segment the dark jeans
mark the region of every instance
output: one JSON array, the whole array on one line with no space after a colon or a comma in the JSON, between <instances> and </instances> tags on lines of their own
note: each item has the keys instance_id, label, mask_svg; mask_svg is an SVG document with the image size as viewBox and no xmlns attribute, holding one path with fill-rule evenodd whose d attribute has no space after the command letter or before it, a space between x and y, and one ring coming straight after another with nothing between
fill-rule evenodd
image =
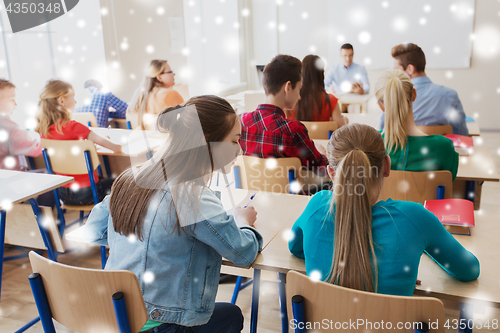
<instances>
[{"instance_id":1,"label":"dark jeans","mask_svg":"<svg viewBox=\"0 0 500 333\"><path fill-rule=\"evenodd\" d=\"M239 307L230 303L215 303L215 307L212 315L208 323L200 326L186 327L168 323L163 324L149 331L152 333L227 333L239 333L243 328L244 319Z\"/></svg>"},{"instance_id":2,"label":"dark jeans","mask_svg":"<svg viewBox=\"0 0 500 333\"><path fill-rule=\"evenodd\" d=\"M91 187L81 188L75 191L70 188L62 187L58 189L58 193L60 198L65 204L72 205L90 205L94 204ZM105 196L110 193L111 187L114 179L100 179L96 184L99 201L102 201Z\"/></svg>"}]
</instances>

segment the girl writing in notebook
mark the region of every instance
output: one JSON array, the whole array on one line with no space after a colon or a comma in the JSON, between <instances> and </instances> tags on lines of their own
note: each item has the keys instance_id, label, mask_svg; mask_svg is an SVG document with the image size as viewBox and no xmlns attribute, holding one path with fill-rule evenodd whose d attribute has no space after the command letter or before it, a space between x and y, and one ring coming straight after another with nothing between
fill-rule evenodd
<instances>
[{"instance_id":1,"label":"girl writing in notebook","mask_svg":"<svg viewBox=\"0 0 500 333\"><path fill-rule=\"evenodd\" d=\"M86 126L71 119L71 114L74 110L76 104L75 97L75 93L72 87L69 83L59 80L49 80L46 84L40 96L38 108L36 132L40 134L42 138L58 140L90 140L117 153L122 152L122 147L109 141L93 132ZM60 198L65 204L72 205L90 205L94 203L88 174L80 174L76 175L71 175L75 180L71 183L59 188L58 191ZM96 183L99 199L102 200L111 187L112 179L101 179ZM94 178L96 181L100 178L94 171Z\"/></svg>"},{"instance_id":2,"label":"girl writing in notebook","mask_svg":"<svg viewBox=\"0 0 500 333\"><path fill-rule=\"evenodd\" d=\"M416 91L407 74L400 70L392 69L383 73L376 83L376 95L379 107L385 112L385 124L382 133L387 153L391 158L391 170L422 171L450 170L454 181L458 170L459 155L455 150L452 141L441 135L427 135L417 128L413 115L412 104L416 97Z\"/></svg>"},{"instance_id":3,"label":"girl writing in notebook","mask_svg":"<svg viewBox=\"0 0 500 333\"><path fill-rule=\"evenodd\" d=\"M180 94L172 88L175 84L175 74L169 65L166 60L152 60L146 69L142 83L135 92L131 102L127 111L127 117L132 123L133 127L141 126L141 128L154 129L155 116L167 107L175 106L185 102Z\"/></svg>"},{"instance_id":4,"label":"girl writing in notebook","mask_svg":"<svg viewBox=\"0 0 500 333\"><path fill-rule=\"evenodd\" d=\"M334 132L327 147L328 173L333 181L333 190L320 192L313 196L305 210L293 226L289 246L290 251L295 255L305 259L306 270L308 275L317 279L350 288L394 295L411 296L416 282L420 259L423 252L431 257L449 274L462 281L475 280L479 275L479 263L475 256L464 248L443 226L436 216L424 208L421 204L407 201L381 200L380 195L384 182L384 177L389 177L391 161L386 153L383 139L375 129L366 125L352 124L343 127Z\"/></svg>"},{"instance_id":5,"label":"girl writing in notebook","mask_svg":"<svg viewBox=\"0 0 500 333\"><path fill-rule=\"evenodd\" d=\"M249 266L255 259L262 246L262 236L252 227L257 218L253 207L236 208L233 215L226 213L218 196L207 187L214 171L229 172L232 163L240 152L239 140L241 127L238 117L228 102L216 96L198 96L190 99L180 107L167 108L160 113L156 125L160 132L169 134L168 139L149 161L139 167L132 167L121 174L114 182L110 196L93 209L83 230L84 238L96 242L102 241L110 246L110 254L105 269L116 270L130 270L136 274L140 283L149 319L142 331L157 332L240 332L243 327L243 318L240 309L235 305L224 303L215 303L222 257L240 266Z\"/></svg>"}]
</instances>

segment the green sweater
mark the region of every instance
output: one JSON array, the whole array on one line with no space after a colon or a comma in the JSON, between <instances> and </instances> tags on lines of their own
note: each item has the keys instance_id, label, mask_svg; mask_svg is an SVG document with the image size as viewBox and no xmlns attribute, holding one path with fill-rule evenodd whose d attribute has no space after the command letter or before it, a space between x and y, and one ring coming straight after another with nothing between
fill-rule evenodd
<instances>
[{"instance_id":1,"label":"green sweater","mask_svg":"<svg viewBox=\"0 0 500 333\"><path fill-rule=\"evenodd\" d=\"M452 175L453 181L457 175L459 160L459 155L455 150L452 141L441 135L431 135L427 136L407 136L407 144L405 149L397 149L387 153L391 159L391 170L417 171L426 171L449 170ZM384 138L384 133L381 134Z\"/></svg>"}]
</instances>

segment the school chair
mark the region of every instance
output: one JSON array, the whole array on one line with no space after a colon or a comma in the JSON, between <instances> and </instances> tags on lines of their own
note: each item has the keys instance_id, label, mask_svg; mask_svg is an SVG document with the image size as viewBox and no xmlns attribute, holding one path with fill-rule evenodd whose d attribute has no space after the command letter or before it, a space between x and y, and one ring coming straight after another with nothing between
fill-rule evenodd
<instances>
[{"instance_id":1,"label":"school chair","mask_svg":"<svg viewBox=\"0 0 500 333\"><path fill-rule=\"evenodd\" d=\"M81 112L77 113L75 111L72 115L72 119L86 126L91 127L98 127L96 119L93 113L91 112ZM111 174L108 158L105 154L102 157L106 172L109 177Z\"/></svg>"},{"instance_id":2,"label":"school chair","mask_svg":"<svg viewBox=\"0 0 500 333\"><path fill-rule=\"evenodd\" d=\"M294 332L306 332L306 329L301 329L305 323L315 324L320 323L314 328L314 332L330 332L336 330L344 332L362 332L373 331L386 332L393 331L416 332L417 323L431 324L431 332L445 333L445 313L443 304L439 299L431 297L421 297L413 296L409 297L388 295L356 290L343 287L320 281L315 281L305 275L291 270L287 275L286 289L289 317L293 317L292 328L296 328Z\"/></svg>"},{"instance_id":3,"label":"school chair","mask_svg":"<svg viewBox=\"0 0 500 333\"><path fill-rule=\"evenodd\" d=\"M65 249L62 240L50 207L38 206L33 198L27 201L31 204L15 204L11 210L7 211L6 216L9 221L6 225L5 236L5 244L42 250L46 250L49 256L52 260L56 260L56 252L64 253ZM4 261L17 259L25 256L24 254L3 259Z\"/></svg>"},{"instance_id":4,"label":"school chair","mask_svg":"<svg viewBox=\"0 0 500 333\"><path fill-rule=\"evenodd\" d=\"M265 101L265 93L263 92L254 92L252 93L245 93L244 96L244 102L245 108L244 109L245 113L252 112L256 110L258 106L259 105L264 103Z\"/></svg>"},{"instance_id":5,"label":"school chair","mask_svg":"<svg viewBox=\"0 0 500 333\"><path fill-rule=\"evenodd\" d=\"M263 191L267 192L296 194L301 192L303 183L301 172L302 167L299 158L295 157L289 158L267 158L267 159L251 156L239 155L232 170L234 175L235 188L245 189L253 191ZM240 291L252 284L253 279L243 283L243 276L238 276L232 298L231 303L235 304Z\"/></svg>"},{"instance_id":6,"label":"school chair","mask_svg":"<svg viewBox=\"0 0 500 333\"><path fill-rule=\"evenodd\" d=\"M56 333L52 318L70 330L81 332L137 332L144 326L148 317L138 280L134 273L127 271L111 271L73 267L54 262L39 255L34 252L30 252L29 256L33 272L29 277L30 284L41 320L44 332Z\"/></svg>"},{"instance_id":7,"label":"school chair","mask_svg":"<svg viewBox=\"0 0 500 333\"><path fill-rule=\"evenodd\" d=\"M65 248L61 238L50 207L39 206L34 199L29 199L26 203L18 204L14 204L11 210L7 211L4 219L10 220L6 225L4 242L1 246L5 244L30 248L40 250L46 250L51 260L57 261L57 253L65 253ZM28 252L23 254L6 257L1 257L2 263L6 261L20 259L28 256ZM15 332L17 333L24 332L39 321L39 316ZM0 221L0 223L5 223L5 221Z\"/></svg>"},{"instance_id":8,"label":"school chair","mask_svg":"<svg viewBox=\"0 0 500 333\"><path fill-rule=\"evenodd\" d=\"M80 222L81 225L84 219L89 215L84 215L84 211L91 211L99 202L96 184L98 180L94 179L94 171L99 169L99 159L93 142L89 140L61 140L41 139L43 154L48 173L53 174L88 174L94 203L93 205L68 205L66 204L60 205L57 189L53 191L58 212L61 220L60 233L64 235L64 230L66 226L62 211L62 209L71 210L76 210L80 212L80 218L73 223ZM106 250L103 245L101 248L101 258L103 269L106 261Z\"/></svg>"},{"instance_id":9,"label":"school chair","mask_svg":"<svg viewBox=\"0 0 500 333\"><path fill-rule=\"evenodd\" d=\"M417 126L417 128L423 132L428 135L438 135L453 134L453 129L451 125L441 125L439 126Z\"/></svg>"},{"instance_id":10,"label":"school chair","mask_svg":"<svg viewBox=\"0 0 500 333\"><path fill-rule=\"evenodd\" d=\"M185 101L187 101L190 97L189 89L187 85L175 85L171 88L174 90L178 92L184 100Z\"/></svg>"},{"instance_id":11,"label":"school chair","mask_svg":"<svg viewBox=\"0 0 500 333\"><path fill-rule=\"evenodd\" d=\"M411 201L423 204L427 200L437 200L438 186L444 186L445 188L444 199L452 198L453 189L452 186L452 176L449 170L418 172L391 170L389 177L384 179L384 185L381 194L381 199L386 201L389 197L394 200Z\"/></svg>"},{"instance_id":12,"label":"school chair","mask_svg":"<svg viewBox=\"0 0 500 333\"><path fill-rule=\"evenodd\" d=\"M235 187L255 191L261 191L279 193L290 193L295 194L301 192L303 183L301 171L302 167L299 158L295 157L285 158L262 158L251 156L240 155L236 160L233 170L235 182Z\"/></svg>"},{"instance_id":13,"label":"school chair","mask_svg":"<svg viewBox=\"0 0 500 333\"><path fill-rule=\"evenodd\" d=\"M93 113L91 112L73 112L72 115L72 120L74 120L86 126L93 127L98 127L96 119Z\"/></svg>"},{"instance_id":14,"label":"school chair","mask_svg":"<svg viewBox=\"0 0 500 333\"><path fill-rule=\"evenodd\" d=\"M329 140L331 135L334 131L338 129L338 124L333 121L321 121L317 122L309 121L301 121L302 124L307 128L308 134L311 140Z\"/></svg>"}]
</instances>

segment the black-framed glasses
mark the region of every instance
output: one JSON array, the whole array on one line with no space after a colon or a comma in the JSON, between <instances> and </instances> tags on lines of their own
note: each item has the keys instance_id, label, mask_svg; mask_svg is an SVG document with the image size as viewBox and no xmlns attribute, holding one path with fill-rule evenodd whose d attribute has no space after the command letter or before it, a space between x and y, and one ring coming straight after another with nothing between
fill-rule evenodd
<instances>
[{"instance_id":1,"label":"black-framed glasses","mask_svg":"<svg viewBox=\"0 0 500 333\"><path fill-rule=\"evenodd\" d=\"M166 72L161 73L163 74L170 74L175 75L174 71L170 71Z\"/></svg>"}]
</instances>

